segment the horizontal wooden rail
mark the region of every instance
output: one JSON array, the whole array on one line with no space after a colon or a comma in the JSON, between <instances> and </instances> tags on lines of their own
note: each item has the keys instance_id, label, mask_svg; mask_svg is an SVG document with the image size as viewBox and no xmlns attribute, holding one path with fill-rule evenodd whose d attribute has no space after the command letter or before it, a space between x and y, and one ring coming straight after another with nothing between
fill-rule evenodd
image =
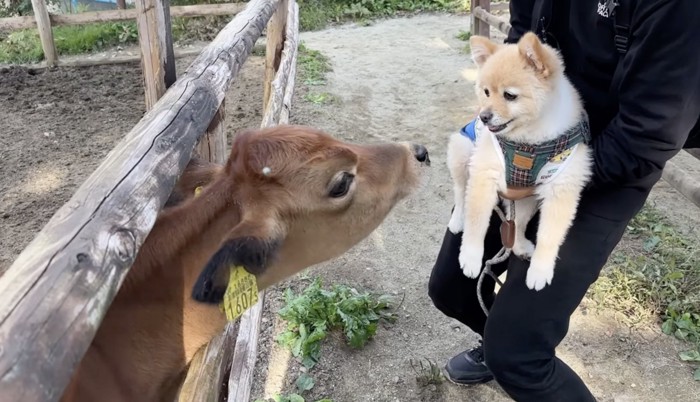
<instances>
[{"instance_id":1,"label":"horizontal wooden rail","mask_svg":"<svg viewBox=\"0 0 700 402\"><path fill-rule=\"evenodd\" d=\"M689 173L681 168L672 161L668 161L665 166L661 177L682 195L699 207L700 207L700 181Z\"/></svg>"},{"instance_id":2,"label":"horizontal wooden rail","mask_svg":"<svg viewBox=\"0 0 700 402\"><path fill-rule=\"evenodd\" d=\"M473 11L474 17L478 19L495 28L507 35L512 27L509 22L490 13L480 7L476 7Z\"/></svg>"},{"instance_id":3,"label":"horizontal wooden rail","mask_svg":"<svg viewBox=\"0 0 700 402\"><path fill-rule=\"evenodd\" d=\"M90 23L135 20L137 15L137 9L127 9L125 10L116 10L100 11L71 14L53 14L48 16L52 26L71 25L81 25ZM200 16L233 15L237 14L245 8L246 3L225 3L221 4L207 4L183 6L175 6L170 8L171 17L189 17ZM32 16L22 16L18 17L0 18L0 31L11 31L37 27L36 19Z\"/></svg>"},{"instance_id":4,"label":"horizontal wooden rail","mask_svg":"<svg viewBox=\"0 0 700 402\"><path fill-rule=\"evenodd\" d=\"M156 104L110 153L97 169L78 189L70 200L62 206L0 279L0 401L54 401L59 398L88 347L108 308L177 180L189 161L197 140L204 134L220 106L226 91L244 63L277 5L278 0L252 0L216 37Z\"/></svg>"}]
</instances>

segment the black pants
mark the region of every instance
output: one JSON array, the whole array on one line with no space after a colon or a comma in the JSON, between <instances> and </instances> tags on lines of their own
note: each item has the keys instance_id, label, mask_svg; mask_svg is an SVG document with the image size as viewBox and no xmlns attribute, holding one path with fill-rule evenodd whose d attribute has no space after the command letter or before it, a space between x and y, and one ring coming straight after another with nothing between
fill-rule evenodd
<instances>
[{"instance_id":1,"label":"black pants","mask_svg":"<svg viewBox=\"0 0 700 402\"><path fill-rule=\"evenodd\" d=\"M488 320L480 307L476 294L477 279L469 279L462 273L458 262L461 234L455 235L447 231L430 279L429 294L435 306L445 314L460 321L483 337L486 364L501 387L516 401L595 401L594 397L574 371L555 356L555 349L567 333L571 314L575 311L590 285L597 279L610 254L621 239L628 222L642 207L650 190L624 188L602 193L584 193L575 220L559 252L552 283L540 291L529 290L525 283L528 262L514 256L492 269L499 275L508 269L507 279L496 298L494 294L495 282L486 277L481 289L485 303L490 306ZM494 212L485 242L484 260L492 258L501 248L498 217ZM539 215L535 215L528 226L526 233L529 239L534 239Z\"/></svg>"}]
</instances>

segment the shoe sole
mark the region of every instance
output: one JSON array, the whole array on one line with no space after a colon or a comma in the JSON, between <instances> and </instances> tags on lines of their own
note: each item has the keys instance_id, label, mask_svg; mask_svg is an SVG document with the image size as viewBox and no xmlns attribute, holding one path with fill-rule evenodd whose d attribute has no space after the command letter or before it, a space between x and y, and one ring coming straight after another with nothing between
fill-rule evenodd
<instances>
[{"instance_id":1,"label":"shoe sole","mask_svg":"<svg viewBox=\"0 0 700 402\"><path fill-rule=\"evenodd\" d=\"M446 365L443 369L445 373L444 374L445 378L450 382L456 385L463 386L475 385L487 383L494 380L494 377L488 378L477 379L471 380L456 380L452 379L447 371Z\"/></svg>"}]
</instances>

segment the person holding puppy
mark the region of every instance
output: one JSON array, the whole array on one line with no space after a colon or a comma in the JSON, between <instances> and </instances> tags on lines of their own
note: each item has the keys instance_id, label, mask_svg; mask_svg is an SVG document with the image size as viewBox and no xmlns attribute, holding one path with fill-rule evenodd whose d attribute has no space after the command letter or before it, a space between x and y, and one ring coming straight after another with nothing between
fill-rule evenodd
<instances>
[{"instance_id":1,"label":"person holding puppy","mask_svg":"<svg viewBox=\"0 0 700 402\"><path fill-rule=\"evenodd\" d=\"M429 294L435 306L443 313L462 322L482 337L482 344L455 356L446 363L447 376L453 383L476 384L494 380L516 401L595 401L595 397L576 373L555 355L555 350L567 333L570 318L623 235L627 224L643 206L654 184L660 179L665 163L683 148L700 147L700 58L697 47L700 42L700 8L695 0L510 0L511 28L505 43L516 43L528 31L535 32L543 42L559 50L564 60L566 74L580 94L589 117L595 174L581 196L577 214L558 255L555 274L551 284L538 291L526 287L528 262L514 256L492 268L497 275L508 271L507 280L495 298L493 280L486 278L483 283L482 296L489 309L488 320L481 308L476 294L477 278L467 278L460 267L459 258L462 233L454 234L447 229L429 281ZM484 263L501 249L500 218L494 212L484 244ZM528 224L527 237L536 240L538 214ZM521 198L533 195L532 189L505 194L507 198Z\"/></svg>"}]
</instances>

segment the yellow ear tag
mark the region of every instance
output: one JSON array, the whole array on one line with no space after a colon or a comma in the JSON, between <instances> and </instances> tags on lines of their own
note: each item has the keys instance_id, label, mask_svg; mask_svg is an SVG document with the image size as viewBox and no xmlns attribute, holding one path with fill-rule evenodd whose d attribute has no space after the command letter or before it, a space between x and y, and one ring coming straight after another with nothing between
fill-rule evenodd
<instances>
[{"instance_id":1,"label":"yellow ear tag","mask_svg":"<svg viewBox=\"0 0 700 402\"><path fill-rule=\"evenodd\" d=\"M232 321L239 317L247 310L258 302L258 291L257 282L255 276L247 271L241 266L231 266L230 271L229 281L221 307L229 321Z\"/></svg>"},{"instance_id":2,"label":"yellow ear tag","mask_svg":"<svg viewBox=\"0 0 700 402\"><path fill-rule=\"evenodd\" d=\"M194 197L195 197L199 196L203 188L202 186L198 186L200 187L196 187L194 191Z\"/></svg>"}]
</instances>

